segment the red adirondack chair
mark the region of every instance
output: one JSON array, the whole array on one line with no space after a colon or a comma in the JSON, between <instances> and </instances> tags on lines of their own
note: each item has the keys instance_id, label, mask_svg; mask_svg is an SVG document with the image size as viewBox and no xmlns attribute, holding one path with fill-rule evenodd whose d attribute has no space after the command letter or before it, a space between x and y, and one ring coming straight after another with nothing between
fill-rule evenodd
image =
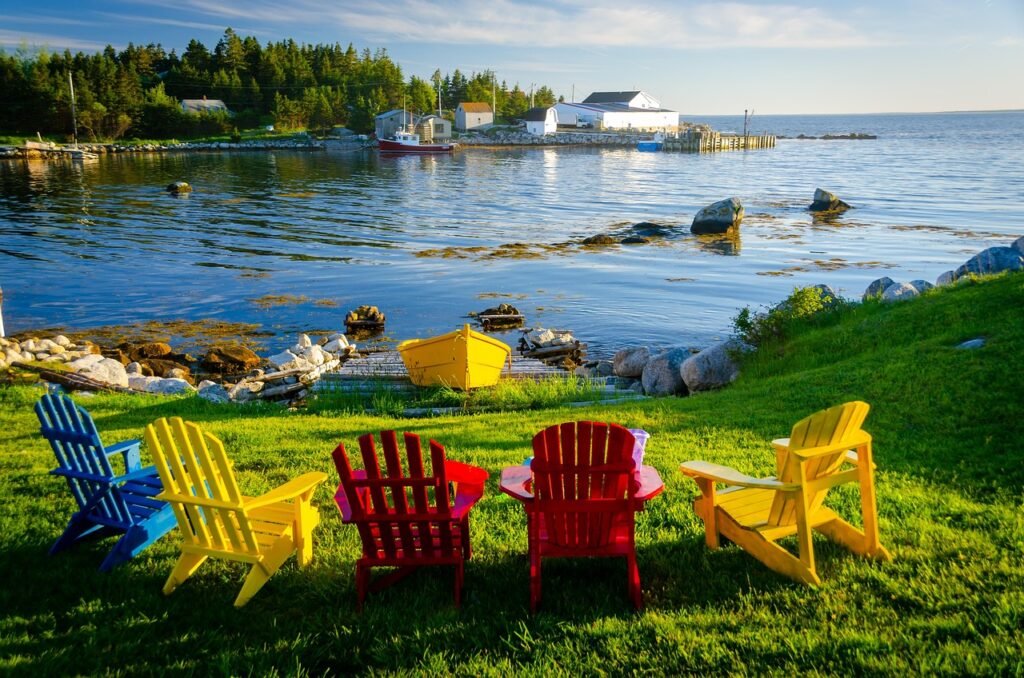
<instances>
[{"instance_id":1,"label":"red adirondack chair","mask_svg":"<svg viewBox=\"0 0 1024 678\"><path fill-rule=\"evenodd\" d=\"M523 503L527 517L530 576L531 610L536 611L541 599L541 566L543 557L621 556L627 559L629 596L637 610L643 606L634 542L635 513L642 510L646 501L661 493L663 485L655 469L644 466L637 469L633 461L634 437L628 430L616 424L581 421L552 426L537 434L533 440L534 457L531 465L503 469L501 490Z\"/></svg>"},{"instance_id":2,"label":"red adirondack chair","mask_svg":"<svg viewBox=\"0 0 1024 678\"><path fill-rule=\"evenodd\" d=\"M364 470L353 470L342 443L331 453L341 479L335 498L344 522L357 525L364 551L356 564L357 607L360 611L368 591L376 591L395 583L423 565L455 565L455 604L460 605L464 564L471 556L469 513L474 504L482 497L488 473L481 468L446 459L444 446L430 440L430 476L425 469L419 435L404 433L405 459L404 469L395 431L382 431L380 435L384 462L383 475L372 433L358 438ZM370 584L371 568L382 566L398 567L396 571ZM454 484L454 503L448 484Z\"/></svg>"}]
</instances>

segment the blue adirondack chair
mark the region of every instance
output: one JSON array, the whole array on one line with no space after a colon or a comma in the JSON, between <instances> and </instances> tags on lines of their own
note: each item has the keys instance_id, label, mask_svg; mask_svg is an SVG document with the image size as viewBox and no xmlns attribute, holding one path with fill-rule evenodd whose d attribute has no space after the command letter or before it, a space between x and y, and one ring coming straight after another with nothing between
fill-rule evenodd
<instances>
[{"instance_id":1,"label":"blue adirondack chair","mask_svg":"<svg viewBox=\"0 0 1024 678\"><path fill-rule=\"evenodd\" d=\"M170 505L153 497L162 491L162 485L154 466L141 467L139 440L128 440L105 448L89 413L66 396L44 395L34 407L41 424L41 433L49 442L56 456L58 466L50 473L65 478L79 508L60 537L50 549L51 556L87 537L96 537L122 533L121 538L100 566L100 571L107 571L133 557L175 527L176 521ZM125 471L115 475L110 458L116 455L123 456Z\"/></svg>"}]
</instances>

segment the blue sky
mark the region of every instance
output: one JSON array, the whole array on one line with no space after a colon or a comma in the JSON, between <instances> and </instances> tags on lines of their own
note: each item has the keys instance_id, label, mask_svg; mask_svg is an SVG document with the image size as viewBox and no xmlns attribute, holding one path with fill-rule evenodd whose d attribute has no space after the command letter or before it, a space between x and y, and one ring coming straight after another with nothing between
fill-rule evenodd
<instances>
[{"instance_id":1,"label":"blue sky","mask_svg":"<svg viewBox=\"0 0 1024 678\"><path fill-rule=\"evenodd\" d=\"M499 78L528 90L531 83L548 84L557 94L580 99L595 90L646 89L667 107L691 114L741 114L745 107L762 114L969 110L1024 108L1024 2L1020 0L873 0L862 2L722 2L679 0L455 0L440 2L421 0L132 0L42 0L35 2L0 0L0 46L8 51L41 45L51 50L96 51L109 44L119 49L129 43L159 42L180 52L192 37L213 48L226 26L264 42L287 38L306 43L332 42L387 50L408 75L427 77L437 68L470 72L492 68Z\"/></svg>"}]
</instances>

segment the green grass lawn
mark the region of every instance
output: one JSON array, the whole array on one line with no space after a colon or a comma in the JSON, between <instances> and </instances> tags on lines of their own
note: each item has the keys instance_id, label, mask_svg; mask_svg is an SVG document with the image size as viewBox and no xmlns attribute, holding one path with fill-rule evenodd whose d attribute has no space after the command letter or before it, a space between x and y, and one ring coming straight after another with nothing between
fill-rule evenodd
<instances>
[{"instance_id":1,"label":"green grass lawn","mask_svg":"<svg viewBox=\"0 0 1024 678\"><path fill-rule=\"evenodd\" d=\"M245 575L243 565L211 561L168 598L159 592L178 552L175 532L110 575L95 570L114 541L91 542L54 557L45 555L73 510L65 483L45 473L54 465L31 408L41 391L28 387L0 388L0 582L0 669L12 673L67 674L184 672L197 674L452 673L467 675L677 673L893 674L1020 675L1024 670L1024 380L1024 274L941 289L899 305L863 304L807 322L747 360L740 380L724 391L683 399L656 399L610 407L548 409L407 420L343 413L331 408L296 413L268 407L215 406L199 400L102 395L78 400L91 410L107 443L135 436L155 417L178 415L199 422L224 440L246 492L253 495L308 470L328 471L332 480L314 498L322 513L312 567L299 571L291 561L240 611L231 606ZM769 443L810 412L855 398L873 405L865 427L874 436L882 540L895 557L889 564L863 560L820 538L814 541L822 587L806 588L775 574L733 545L710 553L691 505L697 487L677 471L688 458L716 461L755 475L771 475L775 461ZM337 479L328 454L339 441L352 447L360 434L387 428L413 431L446 444L449 456L490 470L487 494L473 513L474 558L467 566L463 608L453 608L451 570L430 568L369 599L363 614L355 613L354 561L360 550L354 527L343 526L331 499ZM625 565L616 559L546 562L542 612L529 615L525 523L521 507L496 489L500 469L530 455L530 437L546 425L573 419L607 420L650 431L646 460L659 469L667 488L638 518L638 553L646 607L639 614L627 603ZM858 493L847 485L830 495L830 506L857 522ZM988 343L979 350L956 350L957 343L982 335Z\"/></svg>"}]
</instances>

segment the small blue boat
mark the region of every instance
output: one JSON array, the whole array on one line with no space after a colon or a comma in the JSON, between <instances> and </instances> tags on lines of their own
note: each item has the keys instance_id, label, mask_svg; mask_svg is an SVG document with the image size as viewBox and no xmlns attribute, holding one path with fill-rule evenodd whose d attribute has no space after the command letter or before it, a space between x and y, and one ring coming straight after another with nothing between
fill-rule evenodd
<instances>
[{"instance_id":1,"label":"small blue boat","mask_svg":"<svg viewBox=\"0 0 1024 678\"><path fill-rule=\"evenodd\" d=\"M660 132L657 132L651 140L642 140L637 143L637 150L643 152L656 152L662 150L664 137Z\"/></svg>"}]
</instances>

